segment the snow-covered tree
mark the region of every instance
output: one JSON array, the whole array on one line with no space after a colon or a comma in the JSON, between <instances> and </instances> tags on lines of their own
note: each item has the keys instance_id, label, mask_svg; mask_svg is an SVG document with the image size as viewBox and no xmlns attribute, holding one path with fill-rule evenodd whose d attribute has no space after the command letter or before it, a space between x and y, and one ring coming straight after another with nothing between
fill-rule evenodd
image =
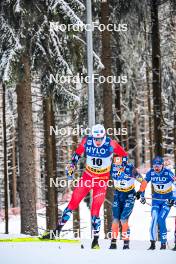
<instances>
[{"instance_id":1,"label":"snow-covered tree","mask_svg":"<svg viewBox=\"0 0 176 264\"><path fill-rule=\"evenodd\" d=\"M0 75L2 80L9 88L12 83L16 85L18 112L18 133L19 153L20 161L19 165L20 173L20 189L21 211L21 231L24 233L37 234L36 227L37 225L35 203L36 203L34 171L33 124L32 119L31 90L32 72L36 71L40 73L43 90L46 94L59 95L68 95L74 98L77 91L73 90L74 85L66 86L50 82L50 75L59 74L60 77L63 74L71 74L75 73L72 57L77 56L71 52L76 44L80 41L73 32L63 32L57 28L54 22L58 24L65 23L66 25L70 23L74 24L77 23L83 25L76 13L84 9L83 4L79 1L43 1L33 1L21 0L13 1L3 0L1 4L0 27L1 25L0 58Z\"/></svg>"}]
</instances>

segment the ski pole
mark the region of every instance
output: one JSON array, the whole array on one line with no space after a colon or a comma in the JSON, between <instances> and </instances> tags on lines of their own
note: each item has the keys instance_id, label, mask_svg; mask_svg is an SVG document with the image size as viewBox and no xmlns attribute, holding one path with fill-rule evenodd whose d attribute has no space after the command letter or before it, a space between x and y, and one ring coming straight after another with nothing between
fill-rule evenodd
<instances>
[{"instance_id":1,"label":"ski pole","mask_svg":"<svg viewBox=\"0 0 176 264\"><path fill-rule=\"evenodd\" d=\"M150 203L146 202L144 203L150 206L152 206Z\"/></svg>"},{"instance_id":2,"label":"ski pole","mask_svg":"<svg viewBox=\"0 0 176 264\"><path fill-rule=\"evenodd\" d=\"M175 239L174 243L176 244L176 216L175 219L175 232L174 233Z\"/></svg>"},{"instance_id":3,"label":"ski pole","mask_svg":"<svg viewBox=\"0 0 176 264\"><path fill-rule=\"evenodd\" d=\"M151 200L162 201L166 201L168 199L162 199L149 197L145 197L145 199Z\"/></svg>"}]
</instances>

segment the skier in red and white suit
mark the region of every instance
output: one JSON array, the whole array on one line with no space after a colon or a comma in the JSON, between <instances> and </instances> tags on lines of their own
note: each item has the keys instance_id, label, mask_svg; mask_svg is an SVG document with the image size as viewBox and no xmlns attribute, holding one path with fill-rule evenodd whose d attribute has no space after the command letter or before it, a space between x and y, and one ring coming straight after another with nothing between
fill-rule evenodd
<instances>
[{"instance_id":1,"label":"skier in red and white suit","mask_svg":"<svg viewBox=\"0 0 176 264\"><path fill-rule=\"evenodd\" d=\"M72 157L71 163L68 165L66 170L68 178L72 179L73 174L77 163L82 154L85 154L86 158L86 168L76 187L74 189L71 200L66 208L63 213L62 218L57 227L55 231L61 231L62 226L69 220L72 211L76 209L83 198L93 189L93 193L91 209L92 226L94 237L92 244L92 248L99 248L98 241L100 226L101 221L100 220L99 213L101 206L105 200L107 185L110 175L111 166L113 157L113 154L123 157L127 156L127 154L121 146L114 140L106 136L105 130L103 126L99 124L92 127L92 135L84 137L74 153Z\"/></svg>"}]
</instances>

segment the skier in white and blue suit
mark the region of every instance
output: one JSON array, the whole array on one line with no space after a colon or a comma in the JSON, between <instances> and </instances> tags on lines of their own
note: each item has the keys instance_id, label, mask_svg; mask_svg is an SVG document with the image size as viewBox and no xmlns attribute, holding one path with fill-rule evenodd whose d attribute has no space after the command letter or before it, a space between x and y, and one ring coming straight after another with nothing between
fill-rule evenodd
<instances>
[{"instance_id":1,"label":"skier in white and blue suit","mask_svg":"<svg viewBox=\"0 0 176 264\"><path fill-rule=\"evenodd\" d=\"M135 184L135 179L141 183L143 179L142 177L136 169L132 163L128 163L128 157L115 157L112 166L111 172L111 176L114 182L115 191L114 192L114 200L112 209L113 211L112 234L110 249L116 249L117 247L116 243L120 224L122 228L122 238L124 242L123 249L129 249L129 245L130 231L128 223L129 218L133 210L134 205L136 197ZM142 197L141 200L142 203Z\"/></svg>"},{"instance_id":2,"label":"skier in white and blue suit","mask_svg":"<svg viewBox=\"0 0 176 264\"><path fill-rule=\"evenodd\" d=\"M162 157L158 156L152 162L153 167L148 171L145 178L141 184L139 191L136 194L137 199L139 199L142 192L146 189L147 185L150 181L153 187L152 202L152 207L151 212L152 218L150 230L150 237L151 245L149 249L154 250L155 248L155 244L157 236L157 224L159 225L160 233L161 245L161 249L166 249L167 236L166 219L169 213L172 206L175 202L175 199L173 195L172 186L176 183L176 179L173 172L169 169L164 166L164 161Z\"/></svg>"}]
</instances>

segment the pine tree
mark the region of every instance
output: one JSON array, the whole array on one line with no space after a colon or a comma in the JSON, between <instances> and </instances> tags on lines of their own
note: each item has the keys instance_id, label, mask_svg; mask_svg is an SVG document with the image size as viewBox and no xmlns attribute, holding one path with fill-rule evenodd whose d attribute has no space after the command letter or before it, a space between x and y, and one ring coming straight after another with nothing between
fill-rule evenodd
<instances>
[{"instance_id":1,"label":"pine tree","mask_svg":"<svg viewBox=\"0 0 176 264\"><path fill-rule=\"evenodd\" d=\"M153 83L153 97L154 117L154 133L155 151L155 155L161 155L161 157L163 153L162 138L162 110L161 89L161 62L160 41L159 25L158 14L158 1L152 0L151 1L151 13L152 33L152 63Z\"/></svg>"},{"instance_id":2,"label":"pine tree","mask_svg":"<svg viewBox=\"0 0 176 264\"><path fill-rule=\"evenodd\" d=\"M103 85L103 97L104 119L104 125L106 129L111 128L113 128L113 121L112 100L112 88L111 84L106 81ZM106 78L112 75L111 72L111 46L110 48L111 42L110 33L107 29L102 32L102 62L104 66L104 68L102 71L102 75ZM112 190L112 188L108 188L107 190L105 203L104 204L104 228L105 236L107 236L107 233L110 232L111 228L112 215L111 204L113 195ZM107 1L101 3L101 24L108 25L109 21L110 14L109 13L109 1Z\"/></svg>"},{"instance_id":3,"label":"pine tree","mask_svg":"<svg viewBox=\"0 0 176 264\"><path fill-rule=\"evenodd\" d=\"M0 21L2 38L0 44L0 54L1 58L0 69L0 73L2 80L10 86L11 83L16 84L18 119L18 140L20 163L19 161L20 177L20 184L21 218L21 229L23 233L37 234L36 204L36 195L34 174L34 151L31 94L32 70L38 71L43 74L41 81L46 94L47 88L55 87L49 91L55 96L59 96L61 94L75 96L74 92L65 90L68 86L56 84L50 85L49 74L72 74L72 69L71 60L67 62L71 49L67 48L65 44L69 42L73 45L81 40L76 40L75 35L71 33L72 41L68 38L68 34L60 31L51 26L51 22L57 21L60 23L65 20L69 23L82 23L74 11L75 10L83 10L84 6L79 1L69 4L65 1L42 1L38 2L25 0L10 2L5 0L1 2L1 12Z\"/></svg>"}]
</instances>

